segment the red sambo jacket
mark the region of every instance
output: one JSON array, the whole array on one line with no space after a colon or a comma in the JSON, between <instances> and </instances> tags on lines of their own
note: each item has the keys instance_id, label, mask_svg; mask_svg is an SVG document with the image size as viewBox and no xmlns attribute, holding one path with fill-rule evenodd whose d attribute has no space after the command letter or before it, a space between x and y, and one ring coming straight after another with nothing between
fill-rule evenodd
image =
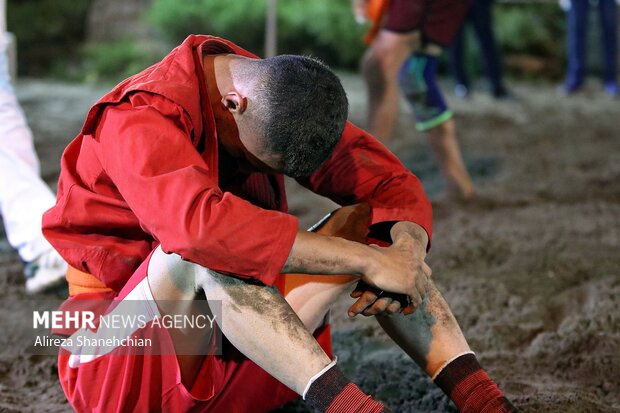
<instances>
[{"instance_id":1,"label":"red sambo jacket","mask_svg":"<svg viewBox=\"0 0 620 413\"><path fill-rule=\"evenodd\" d=\"M288 214L282 175L255 173L230 177L225 175L228 168L218 165L218 135L211 107L204 104L206 97L201 95L202 68L195 65L202 53L234 53L250 57L256 57L226 40L210 36L191 35L160 62L119 84L92 107L79 134L68 146L62 156L57 202L43 217L43 233L71 266L93 275L117 292L156 245L161 244L164 251L177 253L187 260L218 271L259 279L267 284L273 284L289 255L297 230L297 219ZM416 222L431 234L431 208L418 179L376 140L352 124L347 123L340 142L327 162L311 176L299 181L306 187L343 205L366 201L372 208L372 223L405 220Z\"/></svg>"}]
</instances>

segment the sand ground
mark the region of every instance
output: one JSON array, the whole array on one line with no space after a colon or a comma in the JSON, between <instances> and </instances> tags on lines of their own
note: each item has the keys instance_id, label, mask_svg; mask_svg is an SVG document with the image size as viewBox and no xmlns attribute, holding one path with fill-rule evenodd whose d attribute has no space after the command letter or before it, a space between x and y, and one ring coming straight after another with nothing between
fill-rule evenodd
<instances>
[{"instance_id":1,"label":"sand ground","mask_svg":"<svg viewBox=\"0 0 620 413\"><path fill-rule=\"evenodd\" d=\"M569 98L560 96L552 84L514 84L517 101L497 103L481 92L466 101L452 101L464 154L478 189L479 201L464 205L443 200L441 179L422 136L414 131L408 110L404 104L392 147L404 163L422 179L434 205L434 239L428 261L434 271L433 276L454 311L480 361L524 412L620 412L620 203L620 102L604 98L595 82L582 94ZM438 389L388 341L372 319L347 320L344 311L347 303L343 301L334 309L334 345L343 367L364 389L381 397L397 412L455 411ZM54 356L29 356L14 329L30 320L15 317L15 306L25 299L20 261L0 231L0 320L3 332L0 336L0 412L70 412L58 383ZM18 94L34 132L44 178L54 186L62 150L80 127L88 107L106 88L29 80L18 83ZM333 204L291 184L289 191L291 211L299 216L302 225L308 225L333 208ZM352 120L363 124L364 102L363 87L359 79L348 74L343 78L350 98ZM31 298L37 300L63 297L61 291ZM308 411L300 404L292 404L279 411Z\"/></svg>"}]
</instances>

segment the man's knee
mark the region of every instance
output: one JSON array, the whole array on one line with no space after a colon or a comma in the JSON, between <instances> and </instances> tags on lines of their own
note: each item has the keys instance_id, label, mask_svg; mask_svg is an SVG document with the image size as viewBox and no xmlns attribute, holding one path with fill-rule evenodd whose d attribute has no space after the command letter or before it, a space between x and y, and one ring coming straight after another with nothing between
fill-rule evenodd
<instances>
[{"instance_id":1,"label":"man's knee","mask_svg":"<svg viewBox=\"0 0 620 413\"><path fill-rule=\"evenodd\" d=\"M362 71L364 78L365 78L371 93L381 93L385 90L387 82L389 81L385 62L383 57L379 55L375 55L374 53L368 53L365 57L362 66Z\"/></svg>"},{"instance_id":2,"label":"man's knee","mask_svg":"<svg viewBox=\"0 0 620 413\"><path fill-rule=\"evenodd\" d=\"M407 99L414 105L425 99L425 94L432 88L436 86L436 72L429 67L429 60L434 58L425 55L415 54L409 58L401 68L398 75L398 81Z\"/></svg>"},{"instance_id":3,"label":"man's knee","mask_svg":"<svg viewBox=\"0 0 620 413\"><path fill-rule=\"evenodd\" d=\"M404 95L406 99L412 108L417 121L416 128L421 131L425 131L434 128L450 119L451 113L441 91L436 78L437 66L437 58L432 55L417 53L410 57L402 67L398 76L398 80Z\"/></svg>"},{"instance_id":4,"label":"man's knee","mask_svg":"<svg viewBox=\"0 0 620 413\"><path fill-rule=\"evenodd\" d=\"M148 274L149 285L156 299L161 300L176 300L193 299L197 291L196 278L202 267L190 262L183 260L178 254L172 253L168 254L163 251L161 247L157 247L150 259L147 272Z\"/></svg>"},{"instance_id":5,"label":"man's knee","mask_svg":"<svg viewBox=\"0 0 620 413\"><path fill-rule=\"evenodd\" d=\"M374 44L367 53L365 63L369 69L373 69L378 72L385 72L390 63L393 53L392 49L387 45L380 45Z\"/></svg>"},{"instance_id":6,"label":"man's knee","mask_svg":"<svg viewBox=\"0 0 620 413\"><path fill-rule=\"evenodd\" d=\"M403 53L408 54L409 52L402 52L403 45L393 39L380 34L367 51L362 64L362 70L366 78L370 80L376 80L381 79L384 81L389 81L397 71L404 57L400 57Z\"/></svg>"},{"instance_id":7,"label":"man's knee","mask_svg":"<svg viewBox=\"0 0 620 413\"><path fill-rule=\"evenodd\" d=\"M183 300L194 299L202 290L208 300L213 300L237 303L256 302L256 296L279 294L278 288L250 280L238 278L233 275L225 275L197 264L182 259L179 255L174 253L167 254L159 246L153 253L149 263L148 272L149 284L154 296L158 300Z\"/></svg>"},{"instance_id":8,"label":"man's knee","mask_svg":"<svg viewBox=\"0 0 620 413\"><path fill-rule=\"evenodd\" d=\"M265 285L259 281L237 277L233 275L227 275L202 267L198 266L193 268L195 276L195 284L198 291L202 290L209 301L216 300L232 306L237 310L247 309L248 310L259 311L270 305L270 301L278 297L283 299L279 290L274 286Z\"/></svg>"},{"instance_id":9,"label":"man's knee","mask_svg":"<svg viewBox=\"0 0 620 413\"><path fill-rule=\"evenodd\" d=\"M368 53L371 56L387 71L392 70L397 70L405 59L414 52L420 50L421 44L421 34L418 30L407 33L398 33L385 30L382 30L377 37L371 46Z\"/></svg>"},{"instance_id":10,"label":"man's knee","mask_svg":"<svg viewBox=\"0 0 620 413\"><path fill-rule=\"evenodd\" d=\"M225 275L204 267L195 268L195 278L196 288L203 290L209 299L222 299L225 291L227 296L233 290L243 291L249 285L245 280L229 275Z\"/></svg>"}]
</instances>

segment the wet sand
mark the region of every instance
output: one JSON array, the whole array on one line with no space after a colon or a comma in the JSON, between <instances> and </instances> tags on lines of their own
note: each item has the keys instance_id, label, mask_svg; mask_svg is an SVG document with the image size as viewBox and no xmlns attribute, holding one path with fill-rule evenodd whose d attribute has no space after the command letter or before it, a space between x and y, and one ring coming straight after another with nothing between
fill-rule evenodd
<instances>
[{"instance_id":1,"label":"wet sand","mask_svg":"<svg viewBox=\"0 0 620 413\"><path fill-rule=\"evenodd\" d=\"M495 102L480 91L467 101L452 101L465 157L478 189L478 200L465 205L443 200L441 179L422 136L414 130L407 108L403 105L395 139L390 146L423 181L434 206L434 244L428 258L436 282L446 298L483 365L524 412L620 412L620 196L620 100L607 100L593 83L584 94L569 98L559 96L552 84L518 84L513 87L519 101ZM398 412L454 411L452 406L434 385L387 339L372 319L346 319L346 301L337 303L334 313L334 347L344 369L367 391L377 395ZM70 411L57 381L55 357L25 355L24 344L12 332L23 320L15 319L12 308L25 298L19 260L0 231L0 321L5 332L0 338L0 412L59 412ZM61 151L79 129L88 107L106 88L33 81L21 81L17 91L34 132L44 178L54 186ZM306 227L335 206L288 182L291 210ZM363 86L355 76L345 76L345 85L351 100L351 119L362 124L364 109ZM297 402L279 411L310 411ZM42 300L65 295L63 291L33 297Z\"/></svg>"}]
</instances>

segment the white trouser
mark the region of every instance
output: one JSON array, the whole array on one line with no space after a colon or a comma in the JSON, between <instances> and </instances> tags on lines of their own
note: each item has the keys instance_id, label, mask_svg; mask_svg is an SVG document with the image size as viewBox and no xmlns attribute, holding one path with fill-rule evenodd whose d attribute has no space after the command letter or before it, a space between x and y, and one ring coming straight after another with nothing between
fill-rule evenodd
<instances>
[{"instance_id":1,"label":"white trouser","mask_svg":"<svg viewBox=\"0 0 620 413\"><path fill-rule=\"evenodd\" d=\"M17 250L24 261L31 261L50 249L50 245L44 238L41 231L41 219L44 212L55 204L55 197L48 187L39 176L39 163L34 149L32 134L27 125L25 117L18 103L10 83L7 53L7 38L3 30L0 34L0 210L9 242Z\"/></svg>"}]
</instances>

